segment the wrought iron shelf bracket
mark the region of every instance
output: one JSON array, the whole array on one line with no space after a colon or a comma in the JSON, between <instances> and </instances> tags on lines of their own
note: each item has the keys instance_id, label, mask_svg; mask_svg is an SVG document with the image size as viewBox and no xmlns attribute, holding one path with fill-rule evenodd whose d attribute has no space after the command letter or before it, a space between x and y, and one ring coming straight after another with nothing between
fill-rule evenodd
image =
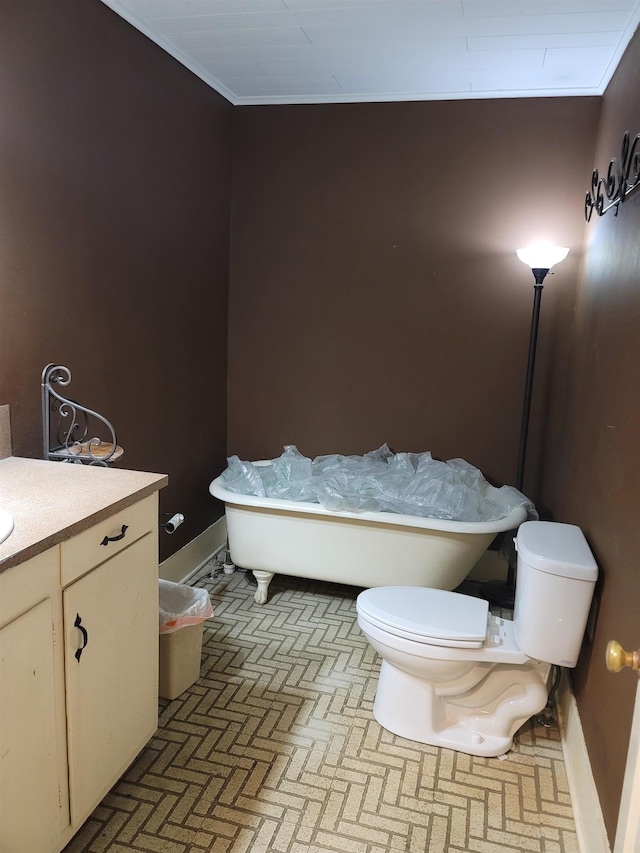
<instances>
[{"instance_id":1,"label":"wrought iron shelf bracket","mask_svg":"<svg viewBox=\"0 0 640 853\"><path fill-rule=\"evenodd\" d=\"M43 369L41 386L42 400L43 444L43 458L47 460L105 466L118 460L125 453L117 443L115 431L111 423L100 414L69 399L53 387L54 385L65 388L71 383L71 373L66 366L50 364ZM107 438L89 437L90 424L93 430L93 421L97 421L103 428L100 432L106 432ZM52 415L57 416L57 424L52 428Z\"/></svg>"},{"instance_id":2,"label":"wrought iron shelf bracket","mask_svg":"<svg viewBox=\"0 0 640 853\"><path fill-rule=\"evenodd\" d=\"M619 207L634 189L640 186L640 132L636 136L632 143L628 130L623 137L620 159L612 158L609 164L606 177L601 178L597 169L593 171L590 191L586 194L585 203L585 218L589 223L594 210L600 217L613 207L617 216Z\"/></svg>"}]
</instances>

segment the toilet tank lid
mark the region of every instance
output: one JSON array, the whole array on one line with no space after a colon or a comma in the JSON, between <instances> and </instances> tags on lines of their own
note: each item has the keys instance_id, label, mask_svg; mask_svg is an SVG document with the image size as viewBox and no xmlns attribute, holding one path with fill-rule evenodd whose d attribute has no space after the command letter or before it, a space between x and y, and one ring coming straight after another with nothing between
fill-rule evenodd
<instances>
[{"instance_id":1,"label":"toilet tank lid","mask_svg":"<svg viewBox=\"0 0 640 853\"><path fill-rule=\"evenodd\" d=\"M581 528L570 524L541 521L527 521L519 527L515 543L519 557L527 564L541 571L565 577L594 582L598 574L598 567Z\"/></svg>"}]
</instances>

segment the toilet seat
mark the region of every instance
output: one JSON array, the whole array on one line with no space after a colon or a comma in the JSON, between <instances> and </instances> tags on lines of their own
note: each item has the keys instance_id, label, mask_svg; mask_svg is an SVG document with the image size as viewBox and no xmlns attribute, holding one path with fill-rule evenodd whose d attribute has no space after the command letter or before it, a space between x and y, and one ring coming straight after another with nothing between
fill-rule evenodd
<instances>
[{"instance_id":1,"label":"toilet seat","mask_svg":"<svg viewBox=\"0 0 640 853\"><path fill-rule=\"evenodd\" d=\"M370 588L359 594L357 601L357 612L371 624L383 631L398 637L427 645L451 647L462 649L481 649L487 638L488 604L485 600L449 591L429 588L399 586Z\"/></svg>"}]
</instances>

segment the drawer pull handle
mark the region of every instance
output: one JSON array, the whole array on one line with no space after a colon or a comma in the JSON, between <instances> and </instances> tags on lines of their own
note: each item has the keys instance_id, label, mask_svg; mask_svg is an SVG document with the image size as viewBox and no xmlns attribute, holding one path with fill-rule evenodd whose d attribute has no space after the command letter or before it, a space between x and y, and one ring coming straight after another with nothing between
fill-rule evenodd
<instances>
[{"instance_id":1,"label":"drawer pull handle","mask_svg":"<svg viewBox=\"0 0 640 853\"><path fill-rule=\"evenodd\" d=\"M83 645L75 651L75 656L76 660L80 663L80 658L84 649L88 644L88 632L81 623L81 618L78 613L73 626L79 629L82 635L83 641Z\"/></svg>"},{"instance_id":2,"label":"drawer pull handle","mask_svg":"<svg viewBox=\"0 0 640 853\"><path fill-rule=\"evenodd\" d=\"M126 530L128 529L128 526L123 524L121 529L121 533L119 535L112 537L105 536L103 540L99 543L104 546L107 546L109 542L113 542L121 540L125 537Z\"/></svg>"}]
</instances>

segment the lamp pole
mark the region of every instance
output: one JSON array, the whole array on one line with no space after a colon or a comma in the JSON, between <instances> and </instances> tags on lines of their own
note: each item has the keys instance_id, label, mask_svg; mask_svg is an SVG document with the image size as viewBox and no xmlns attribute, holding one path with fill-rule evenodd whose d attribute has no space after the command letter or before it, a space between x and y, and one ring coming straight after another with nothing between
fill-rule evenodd
<instances>
[{"instance_id":1,"label":"lamp pole","mask_svg":"<svg viewBox=\"0 0 640 853\"><path fill-rule=\"evenodd\" d=\"M544 279L549 271L549 268L531 268L535 278L533 307L525 387L520 439L516 484L516 488L522 492L524 476L532 391L541 300Z\"/></svg>"},{"instance_id":2,"label":"lamp pole","mask_svg":"<svg viewBox=\"0 0 640 853\"><path fill-rule=\"evenodd\" d=\"M531 326L520 437L516 482L516 488L522 493L523 487L534 371L542 290L543 282L551 267L563 260L569 252L568 248L557 247L546 244L537 244L529 248L516 250L519 259L530 266L535 279L533 308ZM513 552L509 556L507 581L490 581L485 584L483 596L491 603L504 608L513 608L515 597L515 556ZM503 536L509 537L511 533L507 533Z\"/></svg>"}]
</instances>

